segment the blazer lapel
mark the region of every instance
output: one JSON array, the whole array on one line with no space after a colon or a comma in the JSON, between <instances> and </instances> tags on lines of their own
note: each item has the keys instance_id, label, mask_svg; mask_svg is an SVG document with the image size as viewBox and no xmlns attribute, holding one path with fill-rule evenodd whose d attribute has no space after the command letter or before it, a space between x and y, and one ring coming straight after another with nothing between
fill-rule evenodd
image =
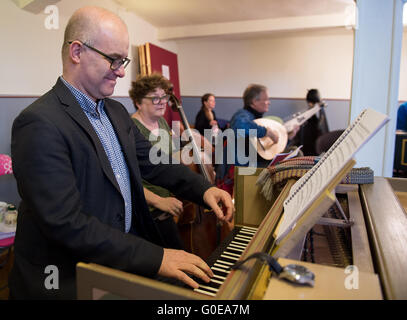
<instances>
[{"instance_id":1,"label":"blazer lapel","mask_svg":"<svg viewBox=\"0 0 407 320\"><path fill-rule=\"evenodd\" d=\"M54 89L62 104L65 105L65 111L72 117L74 121L80 125L89 136L96 150L102 168L105 174L120 193L120 188L114 175L113 170L107 156L102 144L93 127L85 114L77 101L70 91L58 77L58 81L54 87Z\"/></svg>"}]
</instances>

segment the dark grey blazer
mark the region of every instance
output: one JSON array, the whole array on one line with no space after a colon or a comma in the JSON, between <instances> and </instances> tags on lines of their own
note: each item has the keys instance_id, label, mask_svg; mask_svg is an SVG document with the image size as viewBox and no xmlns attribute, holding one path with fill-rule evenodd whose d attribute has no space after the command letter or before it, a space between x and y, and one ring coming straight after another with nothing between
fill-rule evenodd
<instances>
[{"instance_id":1,"label":"dark grey blazer","mask_svg":"<svg viewBox=\"0 0 407 320\"><path fill-rule=\"evenodd\" d=\"M114 100L106 99L105 108L118 137L129 169L131 182L133 211L131 232L124 234L124 202L110 164L97 134L69 89L59 80L51 90L21 112L13 123L11 149L14 173L22 201L19 208L15 246L15 260L9 283L11 297L18 299L29 298L72 299L76 298L75 271L76 262L91 262L146 276L156 276L162 259L163 251L159 234L149 212L143 193L141 178L168 189L176 195L203 205L202 195L211 185L184 165L152 165L148 158L151 145L137 129L125 108ZM44 284L47 275L45 269L47 265L56 265L59 271L59 289L47 290Z\"/></svg>"}]
</instances>

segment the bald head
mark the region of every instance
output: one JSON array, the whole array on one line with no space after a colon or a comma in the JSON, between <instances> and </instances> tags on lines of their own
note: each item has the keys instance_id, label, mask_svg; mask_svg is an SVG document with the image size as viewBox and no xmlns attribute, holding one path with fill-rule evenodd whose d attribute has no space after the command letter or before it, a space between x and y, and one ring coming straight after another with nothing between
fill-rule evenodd
<instances>
[{"instance_id":1,"label":"bald head","mask_svg":"<svg viewBox=\"0 0 407 320\"><path fill-rule=\"evenodd\" d=\"M62 48L62 59L64 63L69 55L69 46L68 41L79 40L88 44L92 45L96 40L105 28L111 27L114 25L117 27L124 28L127 32L127 28L122 19L112 12L102 8L96 7L83 7L74 12L67 24L64 35L64 40Z\"/></svg>"},{"instance_id":2,"label":"bald head","mask_svg":"<svg viewBox=\"0 0 407 320\"><path fill-rule=\"evenodd\" d=\"M105 9L94 7L85 7L76 11L70 19L66 28L62 51L63 69L63 78L76 88L87 95L94 100L105 98L113 94L117 78L121 78L125 76L125 70L124 70L129 48L129 39L127 27L123 21L115 14ZM121 65L117 68L112 68L112 64L117 61Z\"/></svg>"}]
</instances>

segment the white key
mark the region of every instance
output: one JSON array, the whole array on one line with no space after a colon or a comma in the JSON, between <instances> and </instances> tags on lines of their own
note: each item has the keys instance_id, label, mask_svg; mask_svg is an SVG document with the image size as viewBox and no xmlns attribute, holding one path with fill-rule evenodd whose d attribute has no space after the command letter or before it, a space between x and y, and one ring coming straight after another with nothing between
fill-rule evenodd
<instances>
[{"instance_id":1,"label":"white key","mask_svg":"<svg viewBox=\"0 0 407 320\"><path fill-rule=\"evenodd\" d=\"M221 284L221 286L224 282L217 280L216 280L212 278L209 280L214 283Z\"/></svg>"},{"instance_id":2,"label":"white key","mask_svg":"<svg viewBox=\"0 0 407 320\"><path fill-rule=\"evenodd\" d=\"M244 244L234 241L233 241L229 244L233 244L234 246L239 247L243 249L246 249L247 245L242 245Z\"/></svg>"},{"instance_id":3,"label":"white key","mask_svg":"<svg viewBox=\"0 0 407 320\"><path fill-rule=\"evenodd\" d=\"M231 267L224 265L218 263L214 263L214 266L227 270Z\"/></svg>"},{"instance_id":4,"label":"white key","mask_svg":"<svg viewBox=\"0 0 407 320\"><path fill-rule=\"evenodd\" d=\"M199 288L201 288L212 291L217 292L220 290L209 286L202 285L201 284Z\"/></svg>"},{"instance_id":5,"label":"white key","mask_svg":"<svg viewBox=\"0 0 407 320\"><path fill-rule=\"evenodd\" d=\"M230 243L228 247L228 249L229 249L242 252L246 249L245 248L241 248L235 245Z\"/></svg>"},{"instance_id":6,"label":"white key","mask_svg":"<svg viewBox=\"0 0 407 320\"><path fill-rule=\"evenodd\" d=\"M215 273L213 277L216 278L223 280L226 280L226 277L221 276L216 274Z\"/></svg>"},{"instance_id":7,"label":"white key","mask_svg":"<svg viewBox=\"0 0 407 320\"><path fill-rule=\"evenodd\" d=\"M259 228L247 227L249 226L245 226L241 228L244 230L250 230L257 231L258 229Z\"/></svg>"},{"instance_id":8,"label":"white key","mask_svg":"<svg viewBox=\"0 0 407 320\"><path fill-rule=\"evenodd\" d=\"M223 260L218 259L216 262L226 265L232 265L234 264Z\"/></svg>"},{"instance_id":9,"label":"white key","mask_svg":"<svg viewBox=\"0 0 407 320\"><path fill-rule=\"evenodd\" d=\"M240 254L236 254L228 251L224 251L224 254L226 254L240 258L239 257L242 255Z\"/></svg>"},{"instance_id":10,"label":"white key","mask_svg":"<svg viewBox=\"0 0 407 320\"><path fill-rule=\"evenodd\" d=\"M231 271L226 271L222 269L216 267L212 267L211 269L217 271L218 271L229 274L230 272Z\"/></svg>"},{"instance_id":11,"label":"white key","mask_svg":"<svg viewBox=\"0 0 407 320\"><path fill-rule=\"evenodd\" d=\"M226 254L221 254L221 257L236 261L240 258L238 258L234 257Z\"/></svg>"},{"instance_id":12,"label":"white key","mask_svg":"<svg viewBox=\"0 0 407 320\"><path fill-rule=\"evenodd\" d=\"M254 232L250 232L248 231L242 230L238 233L240 234L240 233L252 236L256 233Z\"/></svg>"},{"instance_id":13,"label":"white key","mask_svg":"<svg viewBox=\"0 0 407 320\"><path fill-rule=\"evenodd\" d=\"M253 237L249 237L245 235L241 234L240 234L236 236L238 236L238 237L250 240L252 240Z\"/></svg>"},{"instance_id":14,"label":"white key","mask_svg":"<svg viewBox=\"0 0 407 320\"><path fill-rule=\"evenodd\" d=\"M250 239L246 239L239 236L237 236L236 235L235 240L237 240L248 243L250 242Z\"/></svg>"},{"instance_id":15,"label":"white key","mask_svg":"<svg viewBox=\"0 0 407 320\"><path fill-rule=\"evenodd\" d=\"M215 297L216 295L215 293L209 292L202 290L201 291L198 287L198 289L192 289L196 292L198 292L206 295L213 296Z\"/></svg>"}]
</instances>

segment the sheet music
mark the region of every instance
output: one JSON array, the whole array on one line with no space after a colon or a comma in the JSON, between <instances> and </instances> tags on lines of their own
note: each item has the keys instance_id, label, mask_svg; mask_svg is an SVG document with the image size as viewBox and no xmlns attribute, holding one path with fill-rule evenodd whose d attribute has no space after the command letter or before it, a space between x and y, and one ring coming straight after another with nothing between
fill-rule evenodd
<instances>
[{"instance_id":1,"label":"sheet music","mask_svg":"<svg viewBox=\"0 0 407 320\"><path fill-rule=\"evenodd\" d=\"M281 153L276 155L273 159L268 165L268 167L272 165L274 165L282 161L290 159L297 156L300 150L303 146L304 145L301 145L294 150L288 153Z\"/></svg>"},{"instance_id":2,"label":"sheet music","mask_svg":"<svg viewBox=\"0 0 407 320\"><path fill-rule=\"evenodd\" d=\"M319 162L294 184L290 191L289 195L284 203L284 210L283 219L278 232L277 243L293 228L299 219L318 197L328 186L335 177L352 158L357 151L382 127L390 120L387 116L372 109L365 109L357 118L343 133L321 159Z\"/></svg>"}]
</instances>

